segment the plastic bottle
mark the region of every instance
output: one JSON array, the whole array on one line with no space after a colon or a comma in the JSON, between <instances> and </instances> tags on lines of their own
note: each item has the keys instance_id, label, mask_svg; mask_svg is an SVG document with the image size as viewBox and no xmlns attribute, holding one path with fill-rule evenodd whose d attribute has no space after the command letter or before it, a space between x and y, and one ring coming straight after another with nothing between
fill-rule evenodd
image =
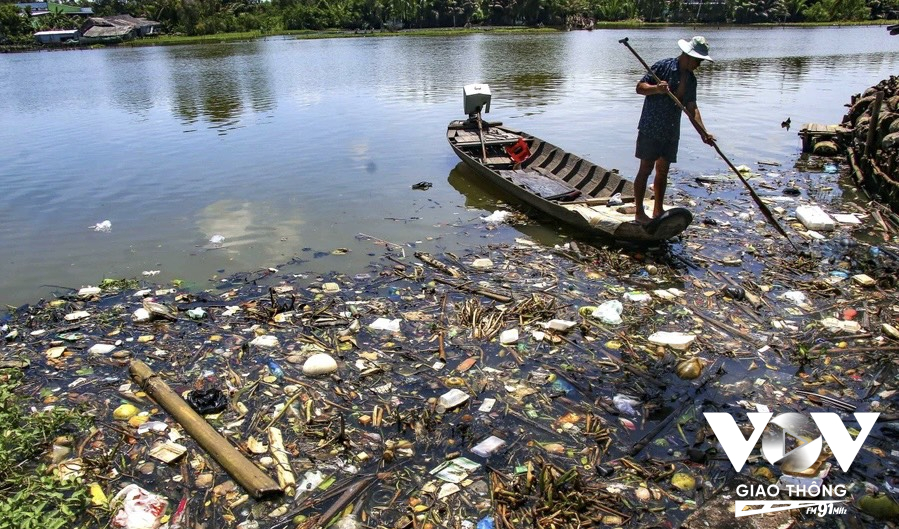
<instances>
[{"instance_id":1,"label":"plastic bottle","mask_svg":"<svg viewBox=\"0 0 899 529\"><path fill-rule=\"evenodd\" d=\"M272 375L279 379L283 378L284 374L282 368L273 360L269 359L267 362L267 365Z\"/></svg>"}]
</instances>

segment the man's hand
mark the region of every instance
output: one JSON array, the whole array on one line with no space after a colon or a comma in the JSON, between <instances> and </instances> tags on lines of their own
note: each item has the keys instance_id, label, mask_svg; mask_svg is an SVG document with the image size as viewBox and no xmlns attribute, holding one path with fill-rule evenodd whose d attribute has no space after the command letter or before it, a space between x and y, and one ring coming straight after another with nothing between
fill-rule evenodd
<instances>
[{"instance_id":1,"label":"man's hand","mask_svg":"<svg viewBox=\"0 0 899 529\"><path fill-rule=\"evenodd\" d=\"M660 81L656 86L656 94L665 94L665 93L670 91L670 87L666 81Z\"/></svg>"},{"instance_id":2,"label":"man's hand","mask_svg":"<svg viewBox=\"0 0 899 529\"><path fill-rule=\"evenodd\" d=\"M716 140L714 136L708 133L705 133L702 137L702 141L708 145L714 145Z\"/></svg>"}]
</instances>

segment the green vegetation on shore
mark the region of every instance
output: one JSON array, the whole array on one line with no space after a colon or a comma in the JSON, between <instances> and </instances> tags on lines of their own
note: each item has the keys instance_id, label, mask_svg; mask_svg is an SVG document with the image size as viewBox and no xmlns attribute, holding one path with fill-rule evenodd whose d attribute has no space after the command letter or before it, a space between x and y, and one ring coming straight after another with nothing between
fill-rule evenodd
<instances>
[{"instance_id":1,"label":"green vegetation on shore","mask_svg":"<svg viewBox=\"0 0 899 529\"><path fill-rule=\"evenodd\" d=\"M420 35L444 34L449 27L455 32L533 28L582 29L674 24L766 24L777 25L797 23L830 24L883 22L899 17L899 0L527 0L421 0L417 3L400 0L329 0L317 3L294 0L167 0L80 0L66 3L91 8L95 16L126 14L159 22L165 37L148 39L159 45L205 41L202 37L215 36L214 41L247 39L267 35L294 35L305 38L324 38L365 35L375 32ZM0 45L9 46L32 43L34 31L76 29L85 19L59 11L31 18L8 0L0 0Z\"/></svg>"},{"instance_id":2,"label":"green vegetation on shore","mask_svg":"<svg viewBox=\"0 0 899 529\"><path fill-rule=\"evenodd\" d=\"M23 396L24 390L22 373L16 369L0 370L0 529L55 529L74 527L72 521L85 511L88 504L87 491L78 478L61 479L46 463L36 459L56 442L60 444L56 450L70 453L74 437L66 434L78 431L83 431L89 420L75 411L49 407L43 411L31 409Z\"/></svg>"}]
</instances>

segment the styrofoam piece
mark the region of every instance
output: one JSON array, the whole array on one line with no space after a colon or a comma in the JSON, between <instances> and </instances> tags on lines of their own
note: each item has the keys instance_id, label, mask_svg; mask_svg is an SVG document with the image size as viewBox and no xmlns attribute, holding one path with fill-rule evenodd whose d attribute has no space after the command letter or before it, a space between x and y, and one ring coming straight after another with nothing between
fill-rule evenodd
<instances>
[{"instance_id":1,"label":"styrofoam piece","mask_svg":"<svg viewBox=\"0 0 899 529\"><path fill-rule=\"evenodd\" d=\"M456 388L454 388L439 397L437 407L439 411L449 411L463 404L469 400L469 394Z\"/></svg>"},{"instance_id":2,"label":"styrofoam piece","mask_svg":"<svg viewBox=\"0 0 899 529\"><path fill-rule=\"evenodd\" d=\"M833 214L832 217L838 222L845 224L859 225L862 222L853 214Z\"/></svg>"},{"instance_id":3,"label":"styrofoam piece","mask_svg":"<svg viewBox=\"0 0 899 529\"><path fill-rule=\"evenodd\" d=\"M513 344L517 342L519 338L519 333L517 328L514 328L503 331L500 335L500 344Z\"/></svg>"},{"instance_id":4,"label":"styrofoam piece","mask_svg":"<svg viewBox=\"0 0 899 529\"><path fill-rule=\"evenodd\" d=\"M660 331L652 334L648 339L651 343L658 345L668 346L676 350L680 350L682 351L688 349L691 343L696 339L695 335L686 333Z\"/></svg>"},{"instance_id":5,"label":"styrofoam piece","mask_svg":"<svg viewBox=\"0 0 899 529\"><path fill-rule=\"evenodd\" d=\"M808 230L829 231L835 229L835 220L822 210L819 206L809 205L797 206L795 216Z\"/></svg>"},{"instance_id":6,"label":"styrofoam piece","mask_svg":"<svg viewBox=\"0 0 899 529\"><path fill-rule=\"evenodd\" d=\"M486 458L500 450L500 449L506 445L506 441L495 436L491 435L470 449L476 455Z\"/></svg>"}]
</instances>

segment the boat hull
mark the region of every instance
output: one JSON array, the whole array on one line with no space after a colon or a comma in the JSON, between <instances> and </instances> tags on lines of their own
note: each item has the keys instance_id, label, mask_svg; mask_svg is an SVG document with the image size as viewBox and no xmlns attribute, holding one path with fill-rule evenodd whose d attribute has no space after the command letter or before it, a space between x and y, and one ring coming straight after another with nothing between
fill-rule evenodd
<instances>
[{"instance_id":1,"label":"boat hull","mask_svg":"<svg viewBox=\"0 0 899 529\"><path fill-rule=\"evenodd\" d=\"M530 135L495 124L487 124L486 129L479 132L476 124L469 121L452 121L447 129L448 140L456 155L481 178L497 187L521 204L535 209L577 230L622 241L647 243L663 241L677 236L687 228L694 218L686 208L668 208L662 216L647 225L640 225L633 221L633 183L623 178L616 172L610 171ZM518 138L524 139L531 151L530 156L519 164L509 156L506 147L517 144ZM613 198L616 194L630 200L630 204L617 204Z\"/></svg>"}]
</instances>

